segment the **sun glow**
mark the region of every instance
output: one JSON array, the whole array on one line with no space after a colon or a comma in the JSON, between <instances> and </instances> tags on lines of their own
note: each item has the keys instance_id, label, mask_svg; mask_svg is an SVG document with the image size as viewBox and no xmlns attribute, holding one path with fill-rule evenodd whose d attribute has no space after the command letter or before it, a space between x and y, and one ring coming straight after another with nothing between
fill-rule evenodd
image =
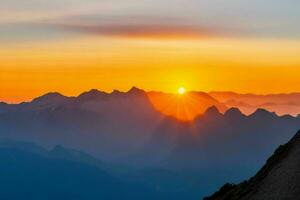
<instances>
[{"instance_id":1,"label":"sun glow","mask_svg":"<svg viewBox=\"0 0 300 200\"><path fill-rule=\"evenodd\" d=\"M191 121L195 119L199 115L203 114L209 107L216 106L220 112L224 112L227 109L226 106L220 105L216 105L214 101L205 94L201 93L191 92L186 92L180 95L178 87L178 94L169 93L153 92L147 92L149 99L156 110L162 113L167 116L171 116L181 121Z\"/></svg>"},{"instance_id":2,"label":"sun glow","mask_svg":"<svg viewBox=\"0 0 300 200\"><path fill-rule=\"evenodd\" d=\"M186 89L183 87L179 87L177 93L178 91L178 94L182 95L186 93Z\"/></svg>"}]
</instances>

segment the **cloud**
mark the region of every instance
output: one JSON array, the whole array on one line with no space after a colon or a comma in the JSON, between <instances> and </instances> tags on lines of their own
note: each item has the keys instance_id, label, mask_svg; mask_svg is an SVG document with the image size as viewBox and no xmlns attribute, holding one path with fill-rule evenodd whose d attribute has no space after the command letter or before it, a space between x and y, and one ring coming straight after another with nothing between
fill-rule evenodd
<instances>
[{"instance_id":1,"label":"cloud","mask_svg":"<svg viewBox=\"0 0 300 200\"><path fill-rule=\"evenodd\" d=\"M156 38L197 38L226 36L236 34L239 30L232 30L228 28L219 26L218 25L212 26L205 24L196 23L192 20L184 19L180 17L165 16L125 15L110 15L110 16L98 14L92 15L76 15L44 21L41 25L53 28L54 29L74 33L99 35L119 37L133 37Z\"/></svg>"},{"instance_id":2,"label":"cloud","mask_svg":"<svg viewBox=\"0 0 300 200\"><path fill-rule=\"evenodd\" d=\"M300 19L299 8L300 2L293 0L267 0L263 1L259 0L247 1L225 0L191 0L187 1L183 0L173 0L169 1L153 0L112 0L108 1L90 0L54 0L50 1L40 0L29 0L25 1L13 0L2 0L0 3L0 30L3 24L24 23L29 23L29 28L24 27L31 30L32 23L39 24L38 30L47 26L51 28L55 31L62 31L62 38L64 33L74 33L106 35L128 37L202 37L215 36L270 37L299 38L300 34L300 29L297 25ZM18 33L13 33L13 35L18 35Z\"/></svg>"},{"instance_id":3,"label":"cloud","mask_svg":"<svg viewBox=\"0 0 300 200\"><path fill-rule=\"evenodd\" d=\"M199 38L200 37L208 37L217 35L217 32L211 29L207 28L200 27L187 25L174 25L152 24L123 24L89 25L79 25L66 24L62 25L57 25L56 28L60 28L69 31L88 34L103 35L125 37L142 37L165 38L182 38L186 37L190 38L195 37Z\"/></svg>"}]
</instances>

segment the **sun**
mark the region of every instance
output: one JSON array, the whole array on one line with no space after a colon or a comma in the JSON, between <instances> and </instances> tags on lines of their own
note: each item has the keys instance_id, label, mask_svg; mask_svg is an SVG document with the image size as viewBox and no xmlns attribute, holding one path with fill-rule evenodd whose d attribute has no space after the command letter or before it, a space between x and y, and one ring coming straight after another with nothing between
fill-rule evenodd
<instances>
[{"instance_id":1,"label":"sun","mask_svg":"<svg viewBox=\"0 0 300 200\"><path fill-rule=\"evenodd\" d=\"M179 87L177 92L179 92L177 93L181 95L185 94L186 91L184 87Z\"/></svg>"}]
</instances>

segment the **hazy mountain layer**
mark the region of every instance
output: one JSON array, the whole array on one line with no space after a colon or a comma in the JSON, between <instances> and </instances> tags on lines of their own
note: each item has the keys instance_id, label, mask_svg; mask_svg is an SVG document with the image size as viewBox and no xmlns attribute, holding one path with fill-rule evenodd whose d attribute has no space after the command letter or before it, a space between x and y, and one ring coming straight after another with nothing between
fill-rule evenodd
<instances>
[{"instance_id":1,"label":"hazy mountain layer","mask_svg":"<svg viewBox=\"0 0 300 200\"><path fill-rule=\"evenodd\" d=\"M10 140L0 140L0 163L1 167L0 176L1 181L0 186L0 191L1 199L17 200L25 197L29 200L42 199L77 199L91 200L100 199L131 199L135 200L142 199L180 199L184 198L193 199L197 199L201 192L197 192L198 184L201 178L186 173L154 168L136 168L123 165L116 165L103 162L83 152L71 149L67 149L62 146L56 146L50 150L48 150L34 144L25 142L17 142Z\"/></svg>"},{"instance_id":2,"label":"hazy mountain layer","mask_svg":"<svg viewBox=\"0 0 300 200\"><path fill-rule=\"evenodd\" d=\"M284 115L288 114L296 116L300 113L300 93L280 94L259 95L253 94L240 94L232 92L210 92L209 95L216 99L224 104L229 107L236 107L240 109L244 114L250 114L254 112L258 108L263 108L273 112L275 112L279 115Z\"/></svg>"}]
</instances>

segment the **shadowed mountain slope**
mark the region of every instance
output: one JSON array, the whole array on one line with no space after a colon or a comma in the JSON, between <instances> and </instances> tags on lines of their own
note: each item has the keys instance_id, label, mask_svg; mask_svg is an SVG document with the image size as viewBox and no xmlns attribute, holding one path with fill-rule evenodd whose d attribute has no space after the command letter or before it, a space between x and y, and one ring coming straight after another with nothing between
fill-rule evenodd
<instances>
[{"instance_id":1,"label":"shadowed mountain slope","mask_svg":"<svg viewBox=\"0 0 300 200\"><path fill-rule=\"evenodd\" d=\"M227 184L223 186L220 190L210 197L203 199L206 200L266 200L264 199L273 200L282 200L280 199L290 200L299 199L300 193L300 130L287 144L281 145L275 152L267 161L260 171L253 177L247 181L241 183L237 185Z\"/></svg>"}]
</instances>

